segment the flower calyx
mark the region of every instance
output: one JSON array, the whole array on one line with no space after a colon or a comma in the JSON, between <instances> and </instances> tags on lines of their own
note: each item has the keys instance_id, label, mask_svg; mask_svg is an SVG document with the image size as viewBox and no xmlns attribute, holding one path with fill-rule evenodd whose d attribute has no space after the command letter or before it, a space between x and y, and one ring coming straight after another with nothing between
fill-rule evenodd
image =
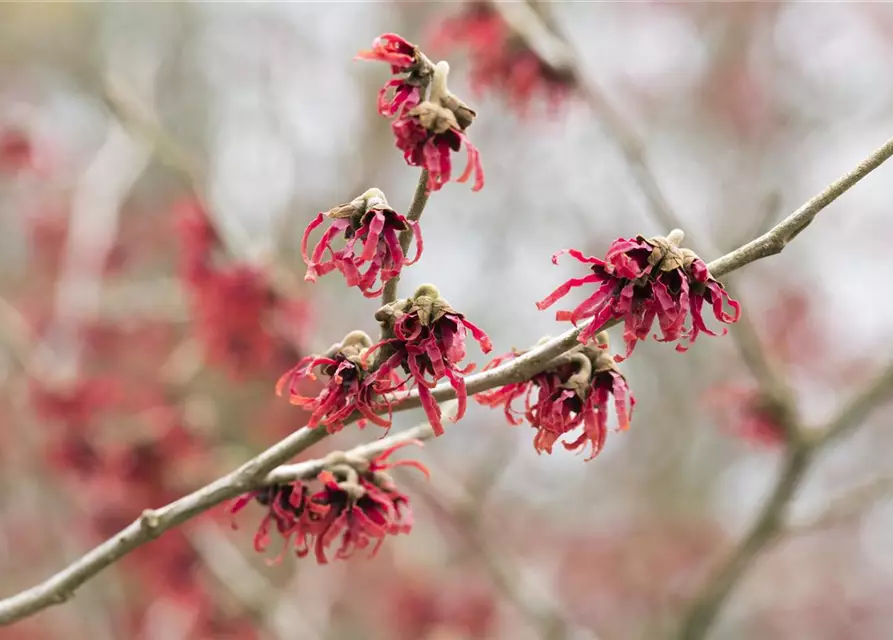
<instances>
[{"instance_id":1,"label":"flower calyx","mask_svg":"<svg viewBox=\"0 0 893 640\"><path fill-rule=\"evenodd\" d=\"M355 330L350 332L339 342L335 343L324 352L321 357L330 359L339 357L352 363L359 367L364 353L372 346L371 338L363 330ZM324 366L322 370L326 375L331 375Z\"/></svg>"},{"instance_id":2,"label":"flower calyx","mask_svg":"<svg viewBox=\"0 0 893 640\"><path fill-rule=\"evenodd\" d=\"M369 219L376 211L382 211L395 217L404 224L402 230L408 229L409 225L403 217L398 214L389 205L385 195L380 189L372 187L348 203L337 205L323 214L332 220L349 219L351 224L351 228L344 232L349 238L358 230L369 223Z\"/></svg>"},{"instance_id":3,"label":"flower calyx","mask_svg":"<svg viewBox=\"0 0 893 640\"><path fill-rule=\"evenodd\" d=\"M380 489L389 490L395 486L393 479L383 470L377 468L366 458L339 451L333 451L323 459L322 479L334 482L337 487L346 494L351 504L355 504L366 495L367 491L366 487L370 485Z\"/></svg>"},{"instance_id":4,"label":"flower calyx","mask_svg":"<svg viewBox=\"0 0 893 640\"><path fill-rule=\"evenodd\" d=\"M375 314L375 319L379 322L386 333L391 334L396 323L404 316L408 314L415 314L421 326L429 327L448 314L462 315L451 307L448 301L440 296L439 290L432 284L423 284L417 288L412 297L391 303L380 308Z\"/></svg>"},{"instance_id":5,"label":"flower calyx","mask_svg":"<svg viewBox=\"0 0 893 640\"><path fill-rule=\"evenodd\" d=\"M422 126L436 135L445 133L451 129L458 130L464 132L473 122L477 113L460 99L450 92L447 85L447 78L450 70L449 65L446 61L440 61L434 68L429 98L409 111L409 115L416 117Z\"/></svg>"}]
</instances>

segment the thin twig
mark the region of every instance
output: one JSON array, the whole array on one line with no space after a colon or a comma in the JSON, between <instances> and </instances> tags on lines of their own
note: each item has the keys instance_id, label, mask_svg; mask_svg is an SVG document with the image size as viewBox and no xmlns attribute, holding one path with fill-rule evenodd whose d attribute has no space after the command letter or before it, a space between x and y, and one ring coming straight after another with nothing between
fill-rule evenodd
<instances>
[{"instance_id":1,"label":"thin twig","mask_svg":"<svg viewBox=\"0 0 893 640\"><path fill-rule=\"evenodd\" d=\"M856 168L842 176L763 235L711 263L710 270L717 277L763 258L781 253L788 243L792 240L812 222L815 216L893 155L893 138L889 138L883 145L861 162Z\"/></svg>"},{"instance_id":2,"label":"thin twig","mask_svg":"<svg viewBox=\"0 0 893 640\"><path fill-rule=\"evenodd\" d=\"M590 79L583 79L576 70L580 89L588 105L601 121L604 129L613 140L623 157L629 170L649 204L653 216L666 230L680 227L686 230L689 237L689 243L697 247L701 246L693 240L690 228L675 212L660 187L646 157L646 147L641 138L613 105L600 88Z\"/></svg>"},{"instance_id":3,"label":"thin twig","mask_svg":"<svg viewBox=\"0 0 893 640\"><path fill-rule=\"evenodd\" d=\"M61 377L74 376L79 368L83 325L96 316L101 299L103 272L107 257L117 239L121 209L130 192L148 165L151 153L149 146L133 138L124 126L114 117L108 123L107 138L82 176L72 197L71 212L61 271L56 283L54 320L47 332L48 342L56 352L54 367Z\"/></svg>"},{"instance_id":4,"label":"thin twig","mask_svg":"<svg viewBox=\"0 0 893 640\"><path fill-rule=\"evenodd\" d=\"M227 250L237 259L244 259L252 256L253 251L251 237L244 225L236 218L229 219L225 230L223 224L214 213L205 192L207 173L199 157L175 137L169 134L156 117L137 101L128 97L120 86L106 85L100 97L109 109L119 120L130 134L150 145L154 156L164 165L183 176L188 183L194 195L208 213L208 219L217 231Z\"/></svg>"},{"instance_id":5,"label":"thin twig","mask_svg":"<svg viewBox=\"0 0 893 640\"><path fill-rule=\"evenodd\" d=\"M806 446L795 445L790 448L782 471L770 497L764 505L757 519L739 545L735 548L730 556L707 581L706 585L684 616L678 637L685 640L697 640L705 637L715 621L725 601L758 554L779 536L785 511L801 483L809 466L812 450Z\"/></svg>"},{"instance_id":6,"label":"thin twig","mask_svg":"<svg viewBox=\"0 0 893 640\"><path fill-rule=\"evenodd\" d=\"M412 440L426 440L432 438L434 434L430 424L425 422L395 435L358 446L350 450L350 454L363 458L371 458L381 453L385 450L397 444ZM280 466L265 477L262 485L282 484L300 479L313 478L323 470L324 460L317 459L304 462Z\"/></svg>"},{"instance_id":7,"label":"thin twig","mask_svg":"<svg viewBox=\"0 0 893 640\"><path fill-rule=\"evenodd\" d=\"M420 174L419 180L408 212L405 217L411 222L419 221L429 197L429 192L427 187L428 179L428 171L424 168ZM397 298L397 290L400 274L388 281L385 285L382 297L382 304L385 305L395 301ZM399 241L404 257L408 254L409 248L414 234L410 228L400 233Z\"/></svg>"},{"instance_id":8,"label":"thin twig","mask_svg":"<svg viewBox=\"0 0 893 640\"><path fill-rule=\"evenodd\" d=\"M869 414L881 404L893 397L893 360L891 363L861 391L842 407L836 417L830 421L827 427L819 433L817 446L825 446L832 441L848 435L853 429L862 424Z\"/></svg>"},{"instance_id":9,"label":"thin twig","mask_svg":"<svg viewBox=\"0 0 893 640\"><path fill-rule=\"evenodd\" d=\"M840 494L829 499L825 510L811 518L787 523L784 527L784 536L800 536L825 530L845 523L861 516L872 506L876 503L893 496L893 477L887 476L872 480L851 488Z\"/></svg>"},{"instance_id":10,"label":"thin twig","mask_svg":"<svg viewBox=\"0 0 893 640\"><path fill-rule=\"evenodd\" d=\"M805 438L789 441L785 465L768 500L754 525L712 577L708 579L683 617L678 637L682 640L699 640L705 637L716 620L727 598L761 552L785 531L784 521L786 512L802 480L819 451L833 441L850 433L865 420L872 411L893 396L893 364L890 364L862 390L856 394L824 428L818 430L819 436L809 439ZM803 428L796 424L797 433L803 433Z\"/></svg>"},{"instance_id":11,"label":"thin twig","mask_svg":"<svg viewBox=\"0 0 893 640\"><path fill-rule=\"evenodd\" d=\"M36 586L0 601L0 624L8 624L33 614L51 605L64 602L71 597L77 587L123 556L168 530L217 505L259 486L272 470L327 436L324 429L302 428L271 447L232 472L174 502L155 510L146 510L141 517L107 541L101 544L67 567ZM761 237L707 265L711 273L718 277L759 259L777 254L792 237L810 223L817 213L893 154L893 138L859 165L855 170L836 182ZM581 324L506 364L468 377L465 381L469 395L530 378L548 367L551 360L576 345L578 335L586 325ZM455 392L449 384L441 384L432 391L437 402L455 398ZM418 394L415 390L393 410L398 411L420 406ZM374 448L390 446L399 435L365 446Z\"/></svg>"},{"instance_id":12,"label":"thin twig","mask_svg":"<svg viewBox=\"0 0 893 640\"><path fill-rule=\"evenodd\" d=\"M305 618L296 608L293 602L287 602L288 611L283 610L282 614L274 617L268 615L280 592L280 588L273 584L253 567L225 533L215 523L207 521L186 532L190 542L210 572L237 597L241 604L254 614L275 638L293 638L297 632L303 638L319 638L320 634L313 629Z\"/></svg>"},{"instance_id":13,"label":"thin twig","mask_svg":"<svg viewBox=\"0 0 893 640\"><path fill-rule=\"evenodd\" d=\"M676 213L661 189L646 157L646 146L633 127L591 78L586 77L581 68L579 55L574 51L566 37L552 24L547 24L545 19L527 1L509 3L491 0L491 5L510 27L539 58L542 62L556 72L568 74L593 112L600 120L604 130L614 142L624 159L628 168L650 206L652 214L656 221L667 230L679 227L687 230L687 226Z\"/></svg>"},{"instance_id":14,"label":"thin twig","mask_svg":"<svg viewBox=\"0 0 893 640\"><path fill-rule=\"evenodd\" d=\"M537 592L522 577L515 560L507 553L503 545L494 545L488 541L480 525L476 507L479 502L468 490L448 474L433 472L438 478L438 492L419 482L417 478L407 478L406 484L420 493L439 510L446 514L457 528L470 542L476 555L498 589L538 631L540 637L552 640L563 640L571 637L597 640L594 633L570 623L570 615L559 603L555 597Z\"/></svg>"}]
</instances>

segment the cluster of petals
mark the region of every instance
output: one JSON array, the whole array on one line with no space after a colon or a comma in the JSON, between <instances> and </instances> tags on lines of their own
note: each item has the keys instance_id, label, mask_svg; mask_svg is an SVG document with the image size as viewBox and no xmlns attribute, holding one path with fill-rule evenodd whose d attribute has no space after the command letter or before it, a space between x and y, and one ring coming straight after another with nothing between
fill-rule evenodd
<instances>
[{"instance_id":1,"label":"cluster of petals","mask_svg":"<svg viewBox=\"0 0 893 640\"><path fill-rule=\"evenodd\" d=\"M563 438L562 443L567 450L584 450L586 445L590 445L589 461L603 449L607 437L609 412L612 397L618 424L617 430L628 430L635 402L624 376L619 372L606 349L599 346L582 346L571 351L561 362L528 380L508 385L474 396L480 404L491 407L503 407L507 420L514 425L521 424L524 417L535 430L534 447L538 453L551 453L555 443ZM512 360L520 354L512 352L497 358L486 367L490 369ZM523 399L523 410L517 409L514 403ZM581 429L576 437L571 433Z\"/></svg>"},{"instance_id":2,"label":"cluster of petals","mask_svg":"<svg viewBox=\"0 0 893 640\"><path fill-rule=\"evenodd\" d=\"M458 152L464 143L467 155L466 168L456 181L462 184L474 176L472 191L479 191L484 185L484 176L479 151L469 141L452 110L442 105L428 101L410 110L393 121L392 126L397 146L404 154L405 161L411 166L423 167L428 173L427 191L437 191L452 178L452 163L451 152Z\"/></svg>"},{"instance_id":3,"label":"cluster of petals","mask_svg":"<svg viewBox=\"0 0 893 640\"><path fill-rule=\"evenodd\" d=\"M277 561L293 545L297 557L306 557L312 550L319 565L328 563L328 550L336 546L335 559L347 559L357 551L372 546L370 557L376 554L387 536L410 532L413 524L413 514L408 496L399 491L387 470L399 466L411 466L428 475L427 469L414 459L389 463L388 458L398 449L411 444L422 444L418 441L406 441L389 448L371 460L355 460L340 452L327 456L323 470L316 478L316 485L299 480L283 485L273 485L241 497L230 507L233 515L255 500L268 509L255 534L254 545L257 552L264 552L271 541L272 526L285 543Z\"/></svg>"},{"instance_id":4,"label":"cluster of petals","mask_svg":"<svg viewBox=\"0 0 893 640\"><path fill-rule=\"evenodd\" d=\"M407 109L411 109L421 102L424 88L429 83L432 72L430 62L424 59L418 48L395 33L385 33L375 39L371 50L361 52L355 57L359 59L384 62L390 65L392 75L398 76L386 83L379 92L378 103L378 110L381 115L392 117Z\"/></svg>"},{"instance_id":5,"label":"cluster of petals","mask_svg":"<svg viewBox=\"0 0 893 640\"><path fill-rule=\"evenodd\" d=\"M337 269L343 274L348 286L359 288L365 297L373 298L381 294L384 284L388 281L399 276L403 267L412 265L422 256L423 242L418 222L408 220L389 207L383 193L374 187L352 201L320 214L307 226L302 239L302 255L307 268L305 280L315 282L318 277ZM404 253L399 237L401 232L412 230L416 246L416 256L411 259ZM309 239L312 232L323 223L326 217L332 222L310 254ZM343 246L337 250L332 244L340 235L344 240Z\"/></svg>"},{"instance_id":6,"label":"cluster of petals","mask_svg":"<svg viewBox=\"0 0 893 640\"><path fill-rule=\"evenodd\" d=\"M555 69L544 61L515 33L489 1L464 2L459 13L440 22L433 35L431 45L433 49L447 51L461 47L467 48L471 62L470 81L473 90L479 94L489 89L504 95L509 103L523 116L536 96L544 96L553 110L565 100L574 89L574 78L570 72Z\"/></svg>"},{"instance_id":7,"label":"cluster of petals","mask_svg":"<svg viewBox=\"0 0 893 640\"><path fill-rule=\"evenodd\" d=\"M716 319L727 324L736 322L740 315L740 306L710 274L706 264L688 249L681 249L670 239L659 237L648 239L638 235L635 239L619 239L613 242L604 258L588 257L574 249L558 252L551 259L556 265L560 254L568 253L580 262L591 265L591 275L568 280L536 306L541 310L548 308L574 288L589 285L597 285L597 289L574 309L557 311L556 320L569 320L575 325L586 319L592 319L579 335L580 342L588 342L604 324L613 320L623 320L626 354L614 356L619 361L629 357L638 341L647 339L656 318L662 335L654 338L663 342L677 342L676 351L684 352L702 332L713 336L718 335L706 326L702 314L704 301L711 305ZM732 314L725 311L726 303L732 308ZM691 316L690 325L685 322Z\"/></svg>"},{"instance_id":8,"label":"cluster of petals","mask_svg":"<svg viewBox=\"0 0 893 640\"><path fill-rule=\"evenodd\" d=\"M466 168L456 182L464 182L474 176L473 192L481 189L485 181L479 152L468 140L465 131L474 120L475 112L448 91L446 82L449 66L444 61L435 65L422 54L418 47L396 34L388 33L375 39L372 50L361 52L357 58L386 62L391 65L391 73L397 76L384 85L379 94L378 109L380 114L393 118L392 127L397 146L404 154L405 161L410 165L424 168L428 173L427 191L437 191L452 178L452 152L458 152L464 144L467 154Z\"/></svg>"},{"instance_id":9,"label":"cluster of petals","mask_svg":"<svg viewBox=\"0 0 893 640\"><path fill-rule=\"evenodd\" d=\"M323 424L329 433L335 433L343 429L346 420L357 413L362 417L359 423L361 427L368 421L385 428L390 428L391 406L386 397L376 400L376 395L381 385L381 378L373 378L369 374L363 357L371 345L371 339L360 330L347 335L342 342L332 346L325 354L304 357L278 380L276 389L279 396L286 395L290 402L311 412L306 426L313 428ZM328 380L315 396L304 396L303 389L307 382L317 380L316 370L320 371ZM387 410L388 418L377 415L379 410ZM393 377L389 380L393 387L396 383Z\"/></svg>"},{"instance_id":10,"label":"cluster of petals","mask_svg":"<svg viewBox=\"0 0 893 640\"><path fill-rule=\"evenodd\" d=\"M456 392L458 401L457 413L450 421L457 422L465 413L467 394L464 378L476 365L471 364L461 369L459 365L466 355L465 341L469 331L485 354L493 349L488 335L450 306L433 285L421 285L412 298L397 301L380 309L375 316L383 326L385 338L374 346L363 356L365 360L373 351L379 351L378 358L379 365L373 375L382 391L384 385L390 385L388 389L417 387L421 403L436 435L444 433L440 408L430 391L441 379L447 379ZM395 388L391 382L394 375L400 376L399 368L403 372L399 383Z\"/></svg>"}]
</instances>

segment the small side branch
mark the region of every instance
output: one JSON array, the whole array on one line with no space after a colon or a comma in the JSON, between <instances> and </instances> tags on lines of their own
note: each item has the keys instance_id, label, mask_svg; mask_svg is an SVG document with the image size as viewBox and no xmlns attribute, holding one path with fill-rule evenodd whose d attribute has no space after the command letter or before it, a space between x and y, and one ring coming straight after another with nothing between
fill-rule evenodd
<instances>
[{"instance_id":1,"label":"small side branch","mask_svg":"<svg viewBox=\"0 0 893 640\"><path fill-rule=\"evenodd\" d=\"M863 390L854 396L850 401L845 404L838 414L821 433L817 446L825 446L832 441L846 436L865 421L868 416L879 406L893 397L893 359L890 364L876 377L865 386Z\"/></svg>"},{"instance_id":2,"label":"small side branch","mask_svg":"<svg viewBox=\"0 0 893 640\"><path fill-rule=\"evenodd\" d=\"M785 464L772 492L755 523L726 560L707 582L683 617L678 637L682 640L700 640L707 636L728 597L762 551L790 528L785 524L786 513L802 481L819 452L837 438L847 435L864 422L871 412L893 396L893 362L862 390L858 392L826 426L818 431L819 436L811 438L803 437L789 440ZM798 423L788 426L801 436L805 432Z\"/></svg>"},{"instance_id":3,"label":"small side branch","mask_svg":"<svg viewBox=\"0 0 893 640\"><path fill-rule=\"evenodd\" d=\"M716 278L760 259L781 253L786 245L813 221L816 215L891 157L893 153L893 137L886 142L851 171L842 176L779 223L766 233L737 249L716 260L709 265L711 272Z\"/></svg>"},{"instance_id":4,"label":"small side branch","mask_svg":"<svg viewBox=\"0 0 893 640\"><path fill-rule=\"evenodd\" d=\"M726 600L759 553L776 539L780 532L785 511L803 480L811 459L811 450L803 447L795 447L790 449L782 472L768 500L764 505L757 519L747 534L729 557L708 580L705 587L684 616L678 636L681 640L698 640L705 637L714 623Z\"/></svg>"}]
</instances>

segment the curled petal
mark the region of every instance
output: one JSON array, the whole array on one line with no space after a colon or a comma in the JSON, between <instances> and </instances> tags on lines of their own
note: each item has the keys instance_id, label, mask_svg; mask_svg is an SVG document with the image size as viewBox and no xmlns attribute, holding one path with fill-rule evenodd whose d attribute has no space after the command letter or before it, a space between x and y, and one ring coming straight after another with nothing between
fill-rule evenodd
<instances>
[{"instance_id":1,"label":"curled petal","mask_svg":"<svg viewBox=\"0 0 893 640\"><path fill-rule=\"evenodd\" d=\"M593 274L582 278L571 278L556 289L544 299L536 303L538 310L544 310L551 306L557 301L569 293L571 289L599 281L599 277Z\"/></svg>"},{"instance_id":2,"label":"curled petal","mask_svg":"<svg viewBox=\"0 0 893 640\"><path fill-rule=\"evenodd\" d=\"M486 354L492 350L492 343L488 335L481 329L474 324L463 317L460 322L471 332L473 337L479 344L482 352Z\"/></svg>"},{"instance_id":3,"label":"curled petal","mask_svg":"<svg viewBox=\"0 0 893 640\"><path fill-rule=\"evenodd\" d=\"M484 174L479 152L477 148L473 146L465 135L457 132L461 141L464 143L467 153L467 161L466 166L462 174L457 180L458 183L463 183L467 181L473 173L475 177L475 181L472 187L473 192L479 191L484 185Z\"/></svg>"},{"instance_id":4,"label":"curled petal","mask_svg":"<svg viewBox=\"0 0 893 640\"><path fill-rule=\"evenodd\" d=\"M454 417L450 418L450 422L458 422L465 414L467 403L467 391L464 378L447 369L446 375L455 391L457 396L458 405L456 413Z\"/></svg>"},{"instance_id":5,"label":"curled petal","mask_svg":"<svg viewBox=\"0 0 893 640\"><path fill-rule=\"evenodd\" d=\"M314 268L311 272L311 262L308 253L308 248L309 238L311 234L317 227L321 225L324 219L324 213L319 213L308 225L303 234L301 245L301 252L303 260L308 267L308 271L305 277L306 280L315 281L316 277L316 272Z\"/></svg>"},{"instance_id":6,"label":"curled petal","mask_svg":"<svg viewBox=\"0 0 893 640\"><path fill-rule=\"evenodd\" d=\"M423 250L423 240L419 223L416 220L408 223L412 229L417 249L415 257L410 261L408 257L404 258L404 266L410 266L416 263L421 257Z\"/></svg>"},{"instance_id":7,"label":"curled petal","mask_svg":"<svg viewBox=\"0 0 893 640\"><path fill-rule=\"evenodd\" d=\"M571 248L555 252L550 259L554 265L558 265L560 256L566 254L570 255L577 260L583 263L592 264L603 266L605 263L601 260L595 257L585 256L581 251Z\"/></svg>"},{"instance_id":8,"label":"curled petal","mask_svg":"<svg viewBox=\"0 0 893 640\"><path fill-rule=\"evenodd\" d=\"M430 390L423 384L418 387L420 401L434 433L435 437L443 436L444 430L441 418L441 413L438 405L431 394Z\"/></svg>"}]
</instances>

